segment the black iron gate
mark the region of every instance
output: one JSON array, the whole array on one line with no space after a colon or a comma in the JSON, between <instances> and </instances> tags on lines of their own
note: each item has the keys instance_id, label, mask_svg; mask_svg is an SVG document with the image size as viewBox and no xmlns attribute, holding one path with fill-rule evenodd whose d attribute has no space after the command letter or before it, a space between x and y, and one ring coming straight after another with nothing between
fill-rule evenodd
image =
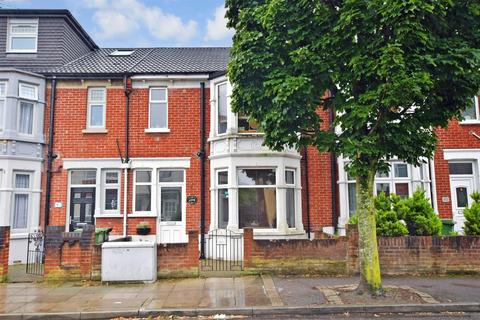
<instances>
[{"instance_id":1,"label":"black iron gate","mask_svg":"<svg viewBox=\"0 0 480 320\"><path fill-rule=\"evenodd\" d=\"M209 232L205 237L205 259L201 259L201 271L239 271L243 270L243 234L229 230L221 229L217 229Z\"/></svg>"},{"instance_id":2,"label":"black iron gate","mask_svg":"<svg viewBox=\"0 0 480 320\"><path fill-rule=\"evenodd\" d=\"M28 235L27 260L26 269L26 273L29 274L43 276L44 272L45 252L44 247L44 243L45 237L42 231L37 231Z\"/></svg>"}]
</instances>

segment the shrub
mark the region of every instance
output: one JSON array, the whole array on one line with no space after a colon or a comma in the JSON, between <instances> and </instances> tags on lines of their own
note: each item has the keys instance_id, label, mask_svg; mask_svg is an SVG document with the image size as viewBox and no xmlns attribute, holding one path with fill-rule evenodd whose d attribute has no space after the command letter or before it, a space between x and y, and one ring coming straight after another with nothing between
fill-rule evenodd
<instances>
[{"instance_id":1,"label":"shrub","mask_svg":"<svg viewBox=\"0 0 480 320\"><path fill-rule=\"evenodd\" d=\"M421 189L417 189L411 198L400 199L393 205L394 209L397 213L399 218L404 220L410 235L418 236L439 235L441 234L442 225L441 221L434 211L429 201L425 196L425 192Z\"/></svg>"},{"instance_id":2,"label":"shrub","mask_svg":"<svg viewBox=\"0 0 480 320\"><path fill-rule=\"evenodd\" d=\"M466 220L464 224L463 230L466 235L480 235L480 192L475 192L470 195L473 200L474 201L470 207L464 210L464 216Z\"/></svg>"},{"instance_id":3,"label":"shrub","mask_svg":"<svg viewBox=\"0 0 480 320\"><path fill-rule=\"evenodd\" d=\"M356 215L351 216L348 221L348 224L357 225L358 223L358 215L354 214Z\"/></svg>"},{"instance_id":4,"label":"shrub","mask_svg":"<svg viewBox=\"0 0 480 320\"><path fill-rule=\"evenodd\" d=\"M378 196L374 198L374 202L376 211L376 221L377 235L383 236L390 237L400 236L408 234L408 231L404 224L399 219L397 212L393 210L394 207L399 198L394 195L388 197L382 192Z\"/></svg>"}]
</instances>

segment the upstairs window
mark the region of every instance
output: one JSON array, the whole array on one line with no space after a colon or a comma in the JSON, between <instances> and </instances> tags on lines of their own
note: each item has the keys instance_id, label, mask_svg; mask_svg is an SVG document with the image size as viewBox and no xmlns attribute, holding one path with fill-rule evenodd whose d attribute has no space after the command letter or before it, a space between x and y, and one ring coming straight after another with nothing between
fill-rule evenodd
<instances>
[{"instance_id":1,"label":"upstairs window","mask_svg":"<svg viewBox=\"0 0 480 320\"><path fill-rule=\"evenodd\" d=\"M475 96L472 100L470 106L466 109L464 110L462 114L463 118L463 122L475 122L480 121L479 107L478 102L478 96Z\"/></svg>"},{"instance_id":2,"label":"upstairs window","mask_svg":"<svg viewBox=\"0 0 480 320\"><path fill-rule=\"evenodd\" d=\"M227 115L228 111L227 100L227 82L224 82L217 85L217 95L216 99L217 109L217 134L223 134L227 132Z\"/></svg>"},{"instance_id":3,"label":"upstairs window","mask_svg":"<svg viewBox=\"0 0 480 320\"><path fill-rule=\"evenodd\" d=\"M150 88L149 103L149 129L164 130L168 129L168 99L167 88L160 88Z\"/></svg>"},{"instance_id":4,"label":"upstairs window","mask_svg":"<svg viewBox=\"0 0 480 320\"><path fill-rule=\"evenodd\" d=\"M88 97L87 120L87 129L105 129L106 107L106 88L88 88Z\"/></svg>"},{"instance_id":5,"label":"upstairs window","mask_svg":"<svg viewBox=\"0 0 480 320\"><path fill-rule=\"evenodd\" d=\"M38 19L10 19L8 25L8 40L7 51L14 53L37 53L38 23Z\"/></svg>"},{"instance_id":6,"label":"upstairs window","mask_svg":"<svg viewBox=\"0 0 480 320\"><path fill-rule=\"evenodd\" d=\"M0 82L0 132L2 132L4 128L4 119L5 107L6 89L6 83L2 82Z\"/></svg>"}]
</instances>

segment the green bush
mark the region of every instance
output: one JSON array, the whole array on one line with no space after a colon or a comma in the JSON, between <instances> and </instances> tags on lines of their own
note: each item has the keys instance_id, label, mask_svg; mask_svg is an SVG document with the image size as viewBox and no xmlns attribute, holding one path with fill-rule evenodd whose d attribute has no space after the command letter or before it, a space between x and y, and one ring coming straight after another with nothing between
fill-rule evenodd
<instances>
[{"instance_id":1,"label":"green bush","mask_svg":"<svg viewBox=\"0 0 480 320\"><path fill-rule=\"evenodd\" d=\"M388 197L382 192L378 196L374 198L374 202L376 211L376 225L377 235L382 236L391 237L400 236L408 234L408 231L404 224L399 219L397 212L393 210L394 207L399 198L394 195Z\"/></svg>"},{"instance_id":2,"label":"green bush","mask_svg":"<svg viewBox=\"0 0 480 320\"><path fill-rule=\"evenodd\" d=\"M475 192L470 195L473 200L474 201L470 207L464 210L464 216L466 220L464 224L463 230L466 235L476 235L474 236L480 235L480 192Z\"/></svg>"},{"instance_id":3,"label":"green bush","mask_svg":"<svg viewBox=\"0 0 480 320\"><path fill-rule=\"evenodd\" d=\"M399 218L405 220L409 235L417 236L440 235L442 228L442 223L441 221L434 211L429 201L425 196L425 191L418 189L414 192L413 197L399 200L393 205L394 209L397 213Z\"/></svg>"},{"instance_id":4,"label":"green bush","mask_svg":"<svg viewBox=\"0 0 480 320\"><path fill-rule=\"evenodd\" d=\"M349 221L348 219L348 224L357 225L358 223L358 215L355 214L355 215L350 216Z\"/></svg>"}]
</instances>

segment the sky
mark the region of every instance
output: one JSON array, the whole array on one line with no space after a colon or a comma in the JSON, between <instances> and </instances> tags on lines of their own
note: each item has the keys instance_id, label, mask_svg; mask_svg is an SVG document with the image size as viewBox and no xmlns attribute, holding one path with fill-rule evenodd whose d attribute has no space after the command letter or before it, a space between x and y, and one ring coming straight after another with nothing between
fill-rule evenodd
<instances>
[{"instance_id":1,"label":"sky","mask_svg":"<svg viewBox=\"0 0 480 320\"><path fill-rule=\"evenodd\" d=\"M5 8L52 9L68 9L100 47L151 47L174 46L231 46L233 31L226 28L224 0L0 0L0 7Z\"/></svg>"}]
</instances>

